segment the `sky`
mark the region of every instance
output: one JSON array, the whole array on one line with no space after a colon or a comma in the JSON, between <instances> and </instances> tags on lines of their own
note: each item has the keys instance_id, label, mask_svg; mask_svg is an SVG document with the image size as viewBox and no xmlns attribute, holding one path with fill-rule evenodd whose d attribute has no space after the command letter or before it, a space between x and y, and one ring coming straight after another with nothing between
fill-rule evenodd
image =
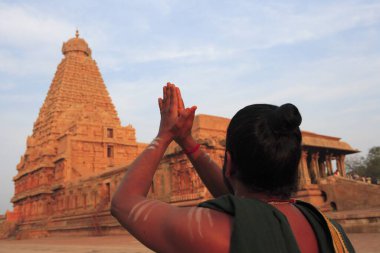
<instances>
[{"instance_id":1,"label":"sky","mask_svg":"<svg viewBox=\"0 0 380 253\"><path fill-rule=\"evenodd\" d=\"M303 117L301 128L308 131L339 137L365 155L372 146L380 146L380 1L355 1L262 1L242 0L178 1L174 0L98 1L69 0L35 1L0 0L0 186L0 214L11 208L10 200L14 191L13 177L17 174L16 166L26 149L26 137L32 134L33 126L59 63L63 57L61 51L62 43L73 37L77 28L81 37L87 41L92 51L123 126L131 124L135 127L138 142L149 142L157 133L159 121L157 99L161 94L163 85L169 81L180 86L186 105L198 105L197 114L208 114L231 118L238 109L252 103L268 103L278 105L290 102L298 107Z\"/></svg>"}]
</instances>

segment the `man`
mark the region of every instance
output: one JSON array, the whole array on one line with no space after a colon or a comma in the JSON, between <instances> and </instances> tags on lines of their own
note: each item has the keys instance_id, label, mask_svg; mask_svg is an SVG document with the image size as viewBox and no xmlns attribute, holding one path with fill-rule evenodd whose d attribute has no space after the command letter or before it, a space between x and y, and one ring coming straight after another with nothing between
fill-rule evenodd
<instances>
[{"instance_id":1,"label":"man","mask_svg":"<svg viewBox=\"0 0 380 253\"><path fill-rule=\"evenodd\" d=\"M227 132L227 143L225 161L223 172L200 148L191 135L191 128L193 123L196 107L185 108L179 90L174 84L168 83L163 89L163 98L158 100L161 116L161 120L157 136L129 167L126 174L112 200L111 212L128 231L149 248L157 252L314 252L353 251L350 244L348 250L343 240L338 241L340 233L333 237L327 232L314 231L323 223L324 228L328 228L328 223L316 213L317 218L308 217L307 205L297 208L289 196L295 189L301 142L299 126L302 118L294 106L287 105L280 107L268 105L253 105L243 109L234 116ZM176 207L163 202L146 199L156 169L168 146L174 139L188 156L202 180L214 197L219 199L206 202L197 207ZM277 170L276 175L271 170ZM284 168L283 172L277 171ZM235 195L225 195L231 193Z\"/></svg>"}]
</instances>

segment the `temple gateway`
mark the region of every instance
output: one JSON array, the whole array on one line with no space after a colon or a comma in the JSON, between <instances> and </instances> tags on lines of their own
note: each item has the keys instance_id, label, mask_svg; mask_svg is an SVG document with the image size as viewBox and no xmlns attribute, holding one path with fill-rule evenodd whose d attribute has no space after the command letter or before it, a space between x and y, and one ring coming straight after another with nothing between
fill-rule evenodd
<instances>
[{"instance_id":1,"label":"temple gateway","mask_svg":"<svg viewBox=\"0 0 380 253\"><path fill-rule=\"evenodd\" d=\"M17 174L14 178L15 192L12 201L14 209L6 215L7 221L16 224L10 233L20 238L60 235L104 234L127 233L110 214L110 200L129 165L148 144L136 142L135 130L131 125L122 126L98 68L87 43L77 32L75 37L63 43L62 52L64 56L58 67L45 100L34 124L32 135L26 139L26 150L17 166ZM335 211L359 208L369 204L363 202L360 196L351 202L351 208L346 205L351 189L370 186L363 182L355 182L347 177L344 162L345 156L359 151L337 138L303 131L303 150L299 170L300 185L296 197L313 203L327 211ZM151 187L150 196L179 206L191 206L212 197L196 173L180 147L172 143L158 169ZM210 115L197 115L192 130L194 136L212 159L222 165L225 147L225 136L229 119ZM346 188L346 193L339 189Z\"/></svg>"}]
</instances>

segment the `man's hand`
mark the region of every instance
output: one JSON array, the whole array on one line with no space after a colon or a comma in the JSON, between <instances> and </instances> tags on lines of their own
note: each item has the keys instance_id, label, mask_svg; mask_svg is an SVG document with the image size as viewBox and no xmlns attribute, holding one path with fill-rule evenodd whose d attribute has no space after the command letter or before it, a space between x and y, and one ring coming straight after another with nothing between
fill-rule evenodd
<instances>
[{"instance_id":1,"label":"man's hand","mask_svg":"<svg viewBox=\"0 0 380 253\"><path fill-rule=\"evenodd\" d=\"M183 142L187 137L191 136L191 130L195 114L196 106L189 108L185 108L184 105L179 88L172 84L167 82L167 85L163 87L163 98L158 99L161 116L161 120L160 125L158 137L159 136L162 138L166 138L170 141L174 139L177 143Z\"/></svg>"},{"instance_id":2,"label":"man's hand","mask_svg":"<svg viewBox=\"0 0 380 253\"><path fill-rule=\"evenodd\" d=\"M173 139L177 142L188 156L201 179L212 194L216 197L229 193L223 181L222 171L216 163L200 148L196 140L192 137L191 132L195 115L196 106L189 108L185 108L179 88L173 84L169 83L163 88L163 99L159 98L159 106L161 114L161 122L158 137L163 139L166 143L170 143Z\"/></svg>"}]
</instances>

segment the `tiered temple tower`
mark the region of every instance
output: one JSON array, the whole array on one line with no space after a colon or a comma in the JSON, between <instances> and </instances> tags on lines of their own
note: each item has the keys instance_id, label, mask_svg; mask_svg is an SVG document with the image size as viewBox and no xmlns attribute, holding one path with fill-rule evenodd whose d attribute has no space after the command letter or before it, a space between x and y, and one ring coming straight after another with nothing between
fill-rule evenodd
<instances>
[{"instance_id":1,"label":"tiered temple tower","mask_svg":"<svg viewBox=\"0 0 380 253\"><path fill-rule=\"evenodd\" d=\"M15 212L21 221L36 220L42 220L54 213L69 214L75 212L85 212L94 208L106 197L109 201L111 189L116 187L110 182L99 180L95 183L83 183L101 174L128 164L137 156L139 145L136 141L134 128L130 126L122 127L116 111L97 66L91 55L91 50L85 40L81 39L77 30L76 36L63 44L62 51L64 57L58 67L45 100L41 108L33 129L32 135L27 138L27 145L25 153L17 166L18 174L14 177L15 187L15 194L12 200Z\"/></svg>"}]
</instances>

